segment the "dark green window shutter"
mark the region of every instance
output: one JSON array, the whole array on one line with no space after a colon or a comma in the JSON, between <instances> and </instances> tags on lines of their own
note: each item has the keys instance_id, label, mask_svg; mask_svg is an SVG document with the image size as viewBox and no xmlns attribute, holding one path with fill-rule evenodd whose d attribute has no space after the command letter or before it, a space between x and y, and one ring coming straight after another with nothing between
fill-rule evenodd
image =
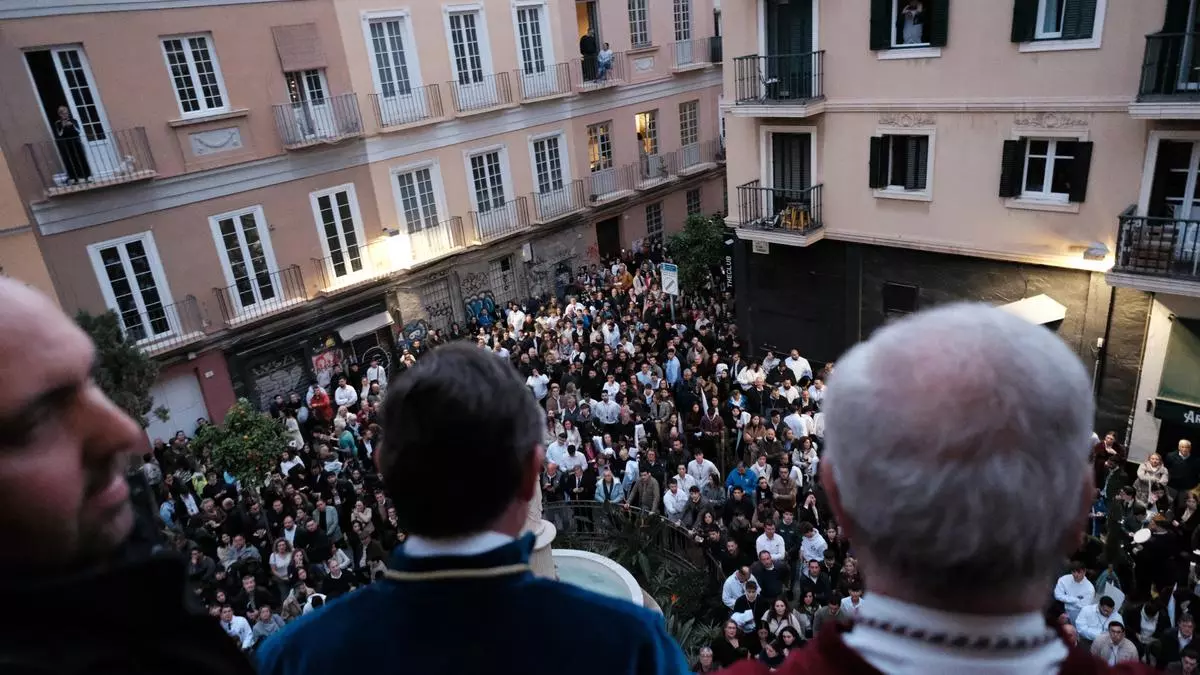
<instances>
[{"instance_id":1,"label":"dark green window shutter","mask_svg":"<svg viewBox=\"0 0 1200 675\"><path fill-rule=\"evenodd\" d=\"M1011 41L1017 43L1031 42L1035 39L1038 8L1038 0L1014 0L1014 5L1011 35Z\"/></svg>"},{"instance_id":2,"label":"dark green window shutter","mask_svg":"<svg viewBox=\"0 0 1200 675\"><path fill-rule=\"evenodd\" d=\"M892 4L896 0L871 0L870 33L870 50L885 50L892 48Z\"/></svg>"},{"instance_id":3,"label":"dark green window shutter","mask_svg":"<svg viewBox=\"0 0 1200 675\"><path fill-rule=\"evenodd\" d=\"M1026 139L1004 141L1003 148L999 195L1006 198L1019 196L1022 191L1021 181L1024 168L1026 145Z\"/></svg>"},{"instance_id":4,"label":"dark green window shutter","mask_svg":"<svg viewBox=\"0 0 1200 675\"><path fill-rule=\"evenodd\" d=\"M1063 39L1086 39L1092 37L1095 19L1097 0L1067 0L1064 14Z\"/></svg>"},{"instance_id":5,"label":"dark green window shutter","mask_svg":"<svg viewBox=\"0 0 1200 675\"><path fill-rule=\"evenodd\" d=\"M888 162L887 162L885 138L876 136L870 139L869 182L869 187L874 188L879 188L886 187L888 182L886 175Z\"/></svg>"},{"instance_id":6,"label":"dark green window shutter","mask_svg":"<svg viewBox=\"0 0 1200 675\"><path fill-rule=\"evenodd\" d=\"M948 32L949 18L948 14L949 0L930 0L928 4L930 17L927 29L928 40L931 46L940 47L946 46L948 39Z\"/></svg>"},{"instance_id":7,"label":"dark green window shutter","mask_svg":"<svg viewBox=\"0 0 1200 675\"><path fill-rule=\"evenodd\" d=\"M1075 155L1069 170L1069 201L1077 203L1084 202L1086 197L1093 143L1089 142L1076 142L1075 147Z\"/></svg>"},{"instance_id":8,"label":"dark green window shutter","mask_svg":"<svg viewBox=\"0 0 1200 675\"><path fill-rule=\"evenodd\" d=\"M922 191L926 189L927 185L928 159L928 136L908 136L905 140L908 146L905 185L906 190Z\"/></svg>"}]
</instances>

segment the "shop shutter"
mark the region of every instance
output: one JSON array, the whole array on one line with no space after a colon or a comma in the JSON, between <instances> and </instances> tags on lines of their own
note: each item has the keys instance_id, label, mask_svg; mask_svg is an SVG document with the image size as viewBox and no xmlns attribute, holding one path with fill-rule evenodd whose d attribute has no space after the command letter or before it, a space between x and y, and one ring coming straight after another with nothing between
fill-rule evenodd
<instances>
[{"instance_id":1,"label":"shop shutter","mask_svg":"<svg viewBox=\"0 0 1200 675\"><path fill-rule=\"evenodd\" d=\"M1014 5L1011 35L1011 41L1017 43L1031 42L1035 39L1038 8L1038 0L1014 0Z\"/></svg>"},{"instance_id":2,"label":"shop shutter","mask_svg":"<svg viewBox=\"0 0 1200 675\"><path fill-rule=\"evenodd\" d=\"M1063 33L1063 39L1086 39L1092 37L1095 19L1097 0L1067 0L1064 14Z\"/></svg>"},{"instance_id":3,"label":"shop shutter","mask_svg":"<svg viewBox=\"0 0 1200 675\"><path fill-rule=\"evenodd\" d=\"M999 188L999 196L1006 198L1019 196L1022 190L1021 181L1024 166L1026 147L1025 139L1019 140L1005 140L1003 146L1001 173Z\"/></svg>"},{"instance_id":4,"label":"shop shutter","mask_svg":"<svg viewBox=\"0 0 1200 675\"><path fill-rule=\"evenodd\" d=\"M1085 201L1090 170L1090 164L1092 156L1093 142L1079 142L1075 144L1076 149L1073 162L1069 170L1070 174L1069 200L1076 203L1080 203Z\"/></svg>"},{"instance_id":5,"label":"shop shutter","mask_svg":"<svg viewBox=\"0 0 1200 675\"><path fill-rule=\"evenodd\" d=\"M870 31L870 50L889 50L892 46L892 4L897 0L871 0Z\"/></svg>"},{"instance_id":6,"label":"shop shutter","mask_svg":"<svg viewBox=\"0 0 1200 675\"><path fill-rule=\"evenodd\" d=\"M949 0L929 0L929 24L927 28L928 40L931 46L940 47L946 46L948 39L948 32L949 18L948 14Z\"/></svg>"}]
</instances>

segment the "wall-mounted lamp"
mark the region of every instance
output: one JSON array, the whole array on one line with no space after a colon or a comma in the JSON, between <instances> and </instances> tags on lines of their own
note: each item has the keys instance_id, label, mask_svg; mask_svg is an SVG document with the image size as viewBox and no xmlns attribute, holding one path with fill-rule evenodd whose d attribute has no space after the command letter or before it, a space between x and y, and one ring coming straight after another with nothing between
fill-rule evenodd
<instances>
[{"instance_id":1,"label":"wall-mounted lamp","mask_svg":"<svg viewBox=\"0 0 1200 675\"><path fill-rule=\"evenodd\" d=\"M384 234L389 237L394 237L399 235L400 233L398 229L392 229L384 228L383 231Z\"/></svg>"}]
</instances>

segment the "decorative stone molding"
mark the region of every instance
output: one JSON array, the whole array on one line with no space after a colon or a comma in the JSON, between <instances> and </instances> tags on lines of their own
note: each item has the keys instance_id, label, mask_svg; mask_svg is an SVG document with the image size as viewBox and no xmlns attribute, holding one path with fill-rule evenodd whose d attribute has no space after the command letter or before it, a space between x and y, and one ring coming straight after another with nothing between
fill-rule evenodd
<instances>
[{"instance_id":1,"label":"decorative stone molding","mask_svg":"<svg viewBox=\"0 0 1200 675\"><path fill-rule=\"evenodd\" d=\"M883 126L909 128L909 127L928 126L935 124L935 118L932 114L924 113L884 113L879 118L879 125Z\"/></svg>"},{"instance_id":2,"label":"decorative stone molding","mask_svg":"<svg viewBox=\"0 0 1200 675\"><path fill-rule=\"evenodd\" d=\"M642 57L634 60L634 67L636 72L648 72L654 69L654 57Z\"/></svg>"},{"instance_id":3,"label":"decorative stone molding","mask_svg":"<svg viewBox=\"0 0 1200 675\"><path fill-rule=\"evenodd\" d=\"M235 150L244 147L238 126L218 129L208 130L189 134L189 139L193 156L200 157Z\"/></svg>"},{"instance_id":4,"label":"decorative stone molding","mask_svg":"<svg viewBox=\"0 0 1200 675\"><path fill-rule=\"evenodd\" d=\"M1054 112L1044 112L1040 113L1028 113L1015 115L1015 126L1036 128L1053 129L1087 128L1089 121L1085 118L1072 116L1067 114Z\"/></svg>"}]
</instances>

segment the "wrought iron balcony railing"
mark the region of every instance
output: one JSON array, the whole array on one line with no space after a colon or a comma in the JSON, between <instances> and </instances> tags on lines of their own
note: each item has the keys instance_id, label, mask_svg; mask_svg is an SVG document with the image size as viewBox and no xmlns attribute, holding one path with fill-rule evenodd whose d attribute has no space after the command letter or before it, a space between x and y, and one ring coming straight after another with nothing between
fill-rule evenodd
<instances>
[{"instance_id":1,"label":"wrought iron balcony railing","mask_svg":"<svg viewBox=\"0 0 1200 675\"><path fill-rule=\"evenodd\" d=\"M818 184L804 189L762 188L758 180L738 186L739 226L748 228L791 232L800 235L809 234L822 228L822 185Z\"/></svg>"},{"instance_id":2,"label":"wrought iron balcony railing","mask_svg":"<svg viewBox=\"0 0 1200 675\"><path fill-rule=\"evenodd\" d=\"M621 85L627 83L627 60L624 52L613 52L610 60L601 60L599 56L580 57L572 60L571 65L576 88L582 93Z\"/></svg>"},{"instance_id":3,"label":"wrought iron balcony railing","mask_svg":"<svg viewBox=\"0 0 1200 675\"><path fill-rule=\"evenodd\" d=\"M435 83L430 85L408 89L404 93L394 86L392 94L376 93L369 94L379 127L385 130L442 118L444 114L440 86Z\"/></svg>"},{"instance_id":4,"label":"wrought iron balcony railing","mask_svg":"<svg viewBox=\"0 0 1200 675\"><path fill-rule=\"evenodd\" d=\"M599 203L634 190L638 184L639 165L635 163L622 166L593 171L585 178L585 190L587 194L589 204Z\"/></svg>"},{"instance_id":5,"label":"wrought iron balcony railing","mask_svg":"<svg viewBox=\"0 0 1200 675\"><path fill-rule=\"evenodd\" d=\"M25 144L25 149L49 197L152 178L157 175L155 161L143 127L119 130L84 124L76 137Z\"/></svg>"},{"instance_id":6,"label":"wrought iron balcony railing","mask_svg":"<svg viewBox=\"0 0 1200 675\"><path fill-rule=\"evenodd\" d=\"M490 75L482 75L477 78L465 75L449 83L455 110L458 114L473 113L504 106L511 105L514 101L509 72L501 72Z\"/></svg>"},{"instance_id":7,"label":"wrought iron balcony railing","mask_svg":"<svg viewBox=\"0 0 1200 675\"><path fill-rule=\"evenodd\" d=\"M527 101L573 93L570 63L559 63L557 64L546 64L539 69L535 65L531 64L514 71L514 76L519 86L521 101Z\"/></svg>"},{"instance_id":8,"label":"wrought iron balcony railing","mask_svg":"<svg viewBox=\"0 0 1200 675\"><path fill-rule=\"evenodd\" d=\"M529 228L530 225L528 203L525 197L518 197L502 204L494 205L486 210L471 211L470 216L475 239L479 243L487 243Z\"/></svg>"},{"instance_id":9,"label":"wrought iron balcony railing","mask_svg":"<svg viewBox=\"0 0 1200 675\"><path fill-rule=\"evenodd\" d=\"M736 104L799 104L824 97L823 88L823 68L824 50L802 54L763 56L743 56L734 59Z\"/></svg>"},{"instance_id":10,"label":"wrought iron balcony railing","mask_svg":"<svg viewBox=\"0 0 1200 675\"><path fill-rule=\"evenodd\" d=\"M407 233L411 251L412 263L419 263L427 261L465 247L469 244L463 225L462 217L454 216L448 219L421 229L412 229Z\"/></svg>"},{"instance_id":11,"label":"wrought iron balcony railing","mask_svg":"<svg viewBox=\"0 0 1200 675\"><path fill-rule=\"evenodd\" d=\"M675 152L674 165L677 172L685 175L692 172L702 170L708 166L724 160L724 150L721 140L718 138L685 145Z\"/></svg>"},{"instance_id":12,"label":"wrought iron balcony railing","mask_svg":"<svg viewBox=\"0 0 1200 675\"><path fill-rule=\"evenodd\" d=\"M1133 216L1135 207L1131 207L1120 216L1116 256L1113 272L1118 272L1200 282L1200 220L1187 220L1159 217Z\"/></svg>"},{"instance_id":13,"label":"wrought iron balcony railing","mask_svg":"<svg viewBox=\"0 0 1200 675\"><path fill-rule=\"evenodd\" d=\"M712 38L697 38L671 43L672 70L678 70L708 66L712 62Z\"/></svg>"},{"instance_id":14,"label":"wrought iron balcony railing","mask_svg":"<svg viewBox=\"0 0 1200 675\"><path fill-rule=\"evenodd\" d=\"M313 100L274 105L274 114L277 128L283 145L288 149L298 149L318 144L334 142L361 135L364 131L357 95L352 92Z\"/></svg>"},{"instance_id":15,"label":"wrought iron balcony railing","mask_svg":"<svg viewBox=\"0 0 1200 675\"><path fill-rule=\"evenodd\" d=\"M317 274L318 288L325 293L337 291L368 281L386 276L395 269L386 240L378 240L368 243L354 242L331 252L329 256L312 259L314 270Z\"/></svg>"},{"instance_id":16,"label":"wrought iron balcony railing","mask_svg":"<svg viewBox=\"0 0 1200 675\"><path fill-rule=\"evenodd\" d=\"M1200 100L1200 32L1184 33L1160 33L1147 36L1138 94L1139 98L1172 98Z\"/></svg>"},{"instance_id":17,"label":"wrought iron balcony railing","mask_svg":"<svg viewBox=\"0 0 1200 675\"><path fill-rule=\"evenodd\" d=\"M307 298L307 291L301 270L297 264L273 272L265 271L255 272L242 267L235 269L235 284L221 288L214 288L214 295L226 325L235 325L267 316L304 302Z\"/></svg>"},{"instance_id":18,"label":"wrought iron balcony railing","mask_svg":"<svg viewBox=\"0 0 1200 675\"><path fill-rule=\"evenodd\" d=\"M136 344L150 354L156 354L194 342L204 336L205 322L199 304L194 296L187 296L181 300L169 305L145 302L141 308L131 305L116 311L126 339Z\"/></svg>"},{"instance_id":19,"label":"wrought iron balcony railing","mask_svg":"<svg viewBox=\"0 0 1200 675\"><path fill-rule=\"evenodd\" d=\"M577 212L588 206L585 197L584 181L578 179L554 188L530 194L529 201L533 204L534 221L543 224Z\"/></svg>"}]
</instances>

